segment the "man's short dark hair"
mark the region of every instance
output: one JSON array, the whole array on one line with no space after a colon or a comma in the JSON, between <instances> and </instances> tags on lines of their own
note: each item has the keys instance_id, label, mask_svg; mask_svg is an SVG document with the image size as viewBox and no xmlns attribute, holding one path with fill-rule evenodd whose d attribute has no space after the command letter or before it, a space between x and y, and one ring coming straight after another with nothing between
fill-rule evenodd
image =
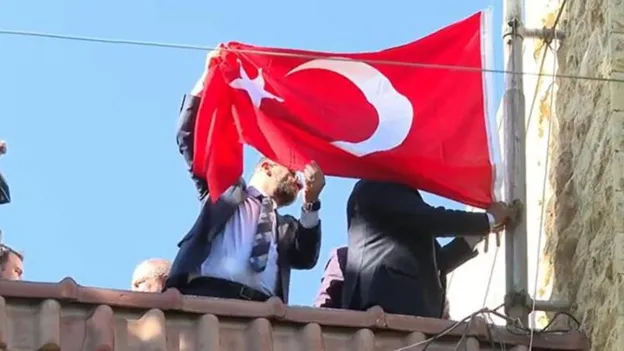
<instances>
[{"instance_id":1,"label":"man's short dark hair","mask_svg":"<svg viewBox=\"0 0 624 351\"><path fill-rule=\"evenodd\" d=\"M12 253L16 255L19 259L23 261L23 254L20 253L6 245L2 244L0 244L0 267L2 267L8 260L10 254Z\"/></svg>"}]
</instances>

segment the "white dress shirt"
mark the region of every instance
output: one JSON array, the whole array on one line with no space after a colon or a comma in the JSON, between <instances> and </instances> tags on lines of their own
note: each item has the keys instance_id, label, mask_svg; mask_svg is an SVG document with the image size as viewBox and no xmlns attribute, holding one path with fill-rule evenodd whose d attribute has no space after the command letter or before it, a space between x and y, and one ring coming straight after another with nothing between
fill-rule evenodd
<instances>
[{"instance_id":1,"label":"white dress shirt","mask_svg":"<svg viewBox=\"0 0 624 351\"><path fill-rule=\"evenodd\" d=\"M261 272L256 272L251 269L249 260L254 243L254 237L256 233L258 220L261 208L261 203L256 197L262 193L257 189L251 186L246 189L249 196L240 205L226 224L223 231L217 235L212 243L210 254L200 267L202 276L218 278L242 284L260 291L270 296L275 296L279 273L277 247L276 222L274 225L266 268ZM301 211L300 224L306 228L312 228L319 223L318 211L310 212Z\"/></svg>"}]
</instances>

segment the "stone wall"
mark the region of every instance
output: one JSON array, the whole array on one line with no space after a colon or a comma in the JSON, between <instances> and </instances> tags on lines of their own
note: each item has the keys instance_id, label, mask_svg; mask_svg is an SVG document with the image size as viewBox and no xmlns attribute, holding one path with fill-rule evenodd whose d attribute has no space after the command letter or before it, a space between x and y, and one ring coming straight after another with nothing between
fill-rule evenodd
<instances>
[{"instance_id":1,"label":"stone wall","mask_svg":"<svg viewBox=\"0 0 624 351\"><path fill-rule=\"evenodd\" d=\"M553 298L565 298L572 302L572 313L580 320L592 343L592 350L624 350L624 154L624 83L559 78L555 101L555 110L552 115L544 95L541 101L539 120L553 116L550 146L549 182L553 192L546 204L547 214L545 224L546 238L540 284ZM557 51L558 74L624 79L624 0L568 0L560 26L567 36ZM526 12L528 16L540 17L546 24L555 18L552 9L537 8ZM530 174L528 182L538 181Z\"/></svg>"}]
</instances>

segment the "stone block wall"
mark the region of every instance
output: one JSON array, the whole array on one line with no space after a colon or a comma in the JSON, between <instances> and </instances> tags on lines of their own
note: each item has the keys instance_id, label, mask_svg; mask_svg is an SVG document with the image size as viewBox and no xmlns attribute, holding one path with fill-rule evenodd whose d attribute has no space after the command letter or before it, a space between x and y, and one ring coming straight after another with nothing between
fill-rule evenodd
<instances>
[{"instance_id":1,"label":"stone block wall","mask_svg":"<svg viewBox=\"0 0 624 351\"><path fill-rule=\"evenodd\" d=\"M592 350L624 350L624 83L558 78L555 95L556 109L552 115L545 101L541 101L540 118L553 117L550 144L549 187L553 190L546 203L545 242L542 259L540 286L553 298L565 298L572 302L572 313L580 320L592 343ZM563 75L577 75L624 80L624 0L568 0L559 27L565 31L566 37L557 50L557 73ZM527 6L527 17L540 16L545 24L553 20L555 11L542 9L529 10ZM534 182L542 176L529 174L528 182Z\"/></svg>"}]
</instances>

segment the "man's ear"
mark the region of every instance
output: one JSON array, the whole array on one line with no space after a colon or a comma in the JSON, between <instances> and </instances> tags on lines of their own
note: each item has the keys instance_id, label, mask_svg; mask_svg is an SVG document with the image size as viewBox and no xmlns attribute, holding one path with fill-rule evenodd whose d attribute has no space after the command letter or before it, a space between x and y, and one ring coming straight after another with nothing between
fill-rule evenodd
<instances>
[{"instance_id":1,"label":"man's ear","mask_svg":"<svg viewBox=\"0 0 624 351\"><path fill-rule=\"evenodd\" d=\"M268 161L263 161L260 166L260 167L265 174L269 176L271 176L271 170L272 166L270 162Z\"/></svg>"}]
</instances>

